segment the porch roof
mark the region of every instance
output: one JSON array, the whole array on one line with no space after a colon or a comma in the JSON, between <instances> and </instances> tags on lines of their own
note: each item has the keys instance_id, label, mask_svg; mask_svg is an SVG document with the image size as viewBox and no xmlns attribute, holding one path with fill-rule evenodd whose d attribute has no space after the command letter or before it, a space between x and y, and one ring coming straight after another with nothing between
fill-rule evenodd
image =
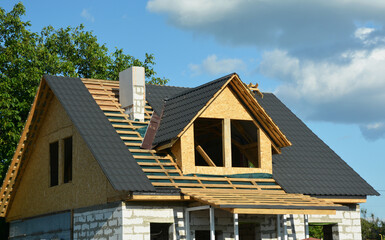
<instances>
[{"instance_id":1,"label":"porch roof","mask_svg":"<svg viewBox=\"0 0 385 240\"><path fill-rule=\"evenodd\" d=\"M301 194L295 194L285 193L284 191L258 190L228 189L209 189L181 188L182 193L203 204L209 205L229 211L233 213L246 214L335 214L337 210L346 210L347 207L324 200Z\"/></svg>"}]
</instances>

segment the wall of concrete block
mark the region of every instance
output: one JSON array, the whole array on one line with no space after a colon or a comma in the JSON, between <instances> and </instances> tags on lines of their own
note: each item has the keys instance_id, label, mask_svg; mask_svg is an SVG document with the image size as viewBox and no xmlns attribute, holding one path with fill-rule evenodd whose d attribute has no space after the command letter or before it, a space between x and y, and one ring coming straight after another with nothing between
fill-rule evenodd
<instances>
[{"instance_id":1,"label":"wall of concrete block","mask_svg":"<svg viewBox=\"0 0 385 240\"><path fill-rule=\"evenodd\" d=\"M151 223L168 223L169 240L186 240L185 217L186 206L182 203L158 202L118 202L73 210L73 240L91 239L102 240L150 240L151 228ZM70 239L71 233L71 212L66 212L46 216L11 222L10 227L10 239ZM358 205L351 205L347 211L337 211L337 215L308 215L309 223L330 223L333 227L333 240L361 240L360 210ZM245 215L239 214L239 229L246 227L255 233L256 239L267 240L277 240L277 215ZM215 221L215 229L219 234L217 240L234 240L234 215L221 209L214 209ZM191 239L197 240L196 231L210 231L209 209L203 210L190 212L190 233ZM304 215L286 215L287 231L289 240L305 239L305 232ZM281 231L283 234L283 216L281 216Z\"/></svg>"},{"instance_id":2,"label":"wall of concrete block","mask_svg":"<svg viewBox=\"0 0 385 240\"><path fill-rule=\"evenodd\" d=\"M122 233L122 203L114 203L92 207L86 208L78 209L74 211L73 220L73 239L76 240L94 239L97 240L118 240L122 239L123 234Z\"/></svg>"},{"instance_id":3,"label":"wall of concrete block","mask_svg":"<svg viewBox=\"0 0 385 240\"><path fill-rule=\"evenodd\" d=\"M329 223L332 227L333 236L333 240L362 240L361 232L360 213L360 209L359 205L354 204L349 206L349 210L345 211L339 211L334 215L308 215L309 220L309 224ZM288 226L289 240L305 239L304 215L287 215L288 222Z\"/></svg>"},{"instance_id":4,"label":"wall of concrete block","mask_svg":"<svg viewBox=\"0 0 385 240\"><path fill-rule=\"evenodd\" d=\"M139 205L135 203L124 203L122 210L122 217L123 239L136 240L150 240L150 227L151 223L170 223L169 232L169 239L185 239L184 216L184 207L177 204L173 206L168 205L164 205L157 203L150 203Z\"/></svg>"}]
</instances>

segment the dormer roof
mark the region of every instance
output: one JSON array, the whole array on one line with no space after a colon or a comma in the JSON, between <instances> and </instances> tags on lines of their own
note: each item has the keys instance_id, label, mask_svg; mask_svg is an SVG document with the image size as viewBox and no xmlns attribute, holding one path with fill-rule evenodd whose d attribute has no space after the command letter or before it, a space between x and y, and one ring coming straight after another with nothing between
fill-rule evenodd
<instances>
[{"instance_id":1,"label":"dormer roof","mask_svg":"<svg viewBox=\"0 0 385 240\"><path fill-rule=\"evenodd\" d=\"M184 133L184 132L215 98L227 87L231 87L240 100L246 108L272 140L279 148L292 145L286 137L257 101L247 87L242 82L236 73L233 73L197 87L179 93L165 100L161 115L161 119L159 127L154 140L153 145L160 145L174 141Z\"/></svg>"}]
</instances>

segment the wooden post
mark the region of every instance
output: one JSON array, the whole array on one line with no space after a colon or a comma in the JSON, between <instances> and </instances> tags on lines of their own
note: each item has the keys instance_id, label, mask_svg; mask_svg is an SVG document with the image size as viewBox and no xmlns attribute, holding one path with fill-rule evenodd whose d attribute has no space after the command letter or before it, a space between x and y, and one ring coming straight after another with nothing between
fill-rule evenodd
<instances>
[{"instance_id":1,"label":"wooden post","mask_svg":"<svg viewBox=\"0 0 385 240\"><path fill-rule=\"evenodd\" d=\"M286 215L283 215L283 224L284 228L283 230L284 240L288 240L287 231L287 220Z\"/></svg>"},{"instance_id":2,"label":"wooden post","mask_svg":"<svg viewBox=\"0 0 385 240\"><path fill-rule=\"evenodd\" d=\"M187 208L185 211L185 230L186 240L190 240L191 239L190 234L190 228L189 215L189 211Z\"/></svg>"},{"instance_id":3,"label":"wooden post","mask_svg":"<svg viewBox=\"0 0 385 240\"><path fill-rule=\"evenodd\" d=\"M210 207L209 212L210 210L210 240L215 240L215 224L214 209L213 207Z\"/></svg>"},{"instance_id":4,"label":"wooden post","mask_svg":"<svg viewBox=\"0 0 385 240\"><path fill-rule=\"evenodd\" d=\"M308 220L308 216L306 213L304 216L304 220L305 234L305 238L309 238L309 227Z\"/></svg>"},{"instance_id":5,"label":"wooden post","mask_svg":"<svg viewBox=\"0 0 385 240\"><path fill-rule=\"evenodd\" d=\"M239 227L238 214L235 213L234 216L234 240L239 240Z\"/></svg>"},{"instance_id":6,"label":"wooden post","mask_svg":"<svg viewBox=\"0 0 385 240\"><path fill-rule=\"evenodd\" d=\"M281 220L280 222L281 218L281 215L279 214L277 214L277 240L281 240Z\"/></svg>"},{"instance_id":7,"label":"wooden post","mask_svg":"<svg viewBox=\"0 0 385 240\"><path fill-rule=\"evenodd\" d=\"M233 167L232 166L232 162L231 143L231 120L227 118L226 117L223 121L222 129L223 141L222 139L223 145L223 155L224 167L229 168Z\"/></svg>"}]
</instances>

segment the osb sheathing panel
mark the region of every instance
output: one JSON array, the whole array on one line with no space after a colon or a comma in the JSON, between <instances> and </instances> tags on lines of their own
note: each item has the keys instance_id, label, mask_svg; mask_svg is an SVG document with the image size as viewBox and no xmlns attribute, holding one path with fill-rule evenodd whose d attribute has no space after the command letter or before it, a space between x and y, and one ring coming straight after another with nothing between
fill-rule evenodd
<instances>
[{"instance_id":1,"label":"osb sheathing panel","mask_svg":"<svg viewBox=\"0 0 385 240\"><path fill-rule=\"evenodd\" d=\"M53 98L48 109L40 130L31 155L29 159L17 190L12 204L7 216L7 221L70 209L89 206L106 203L108 197L113 197L118 194L112 187L103 173L100 167L74 126L57 99ZM63 168L59 169L60 175L58 186L50 187L49 148L49 143L60 140L73 135L73 173L72 182L63 184ZM62 166L63 156L59 157L59 165Z\"/></svg>"},{"instance_id":2,"label":"osb sheathing panel","mask_svg":"<svg viewBox=\"0 0 385 240\"><path fill-rule=\"evenodd\" d=\"M266 170L268 174L269 173L272 174L272 147L270 139L267 136L261 129L258 129L258 135L260 140L258 145L260 164L262 169Z\"/></svg>"},{"instance_id":3,"label":"osb sheathing panel","mask_svg":"<svg viewBox=\"0 0 385 240\"><path fill-rule=\"evenodd\" d=\"M173 146L172 145L171 151L174 156L173 156L176 161L177 165L182 169L182 163L181 158L182 160L181 149L181 139L178 139Z\"/></svg>"},{"instance_id":4,"label":"osb sheathing panel","mask_svg":"<svg viewBox=\"0 0 385 240\"><path fill-rule=\"evenodd\" d=\"M180 144L181 148L181 154L182 164L181 168L183 173L190 173L194 170L195 162L195 156L194 135L194 124L192 124L185 132L180 138L181 142Z\"/></svg>"},{"instance_id":5,"label":"osb sheathing panel","mask_svg":"<svg viewBox=\"0 0 385 240\"><path fill-rule=\"evenodd\" d=\"M178 163L184 174L189 174L193 173L202 174L229 175L233 174L252 173L272 173L272 161L271 142L265 133L261 130L258 131L260 140L259 153L261 168L221 167L199 166L195 166L194 125L191 125L181 137L180 139L180 151L177 150L179 145L174 145L172 152L176 155L181 153L181 163ZM211 103L202 113L199 117L202 118L217 118L222 119L245 120L253 120L247 110L234 94L230 88L226 87Z\"/></svg>"},{"instance_id":6,"label":"osb sheathing panel","mask_svg":"<svg viewBox=\"0 0 385 240\"><path fill-rule=\"evenodd\" d=\"M199 117L204 118L224 118L240 120L253 120L245 108L238 99L227 86L208 107L204 111Z\"/></svg>"}]
</instances>

